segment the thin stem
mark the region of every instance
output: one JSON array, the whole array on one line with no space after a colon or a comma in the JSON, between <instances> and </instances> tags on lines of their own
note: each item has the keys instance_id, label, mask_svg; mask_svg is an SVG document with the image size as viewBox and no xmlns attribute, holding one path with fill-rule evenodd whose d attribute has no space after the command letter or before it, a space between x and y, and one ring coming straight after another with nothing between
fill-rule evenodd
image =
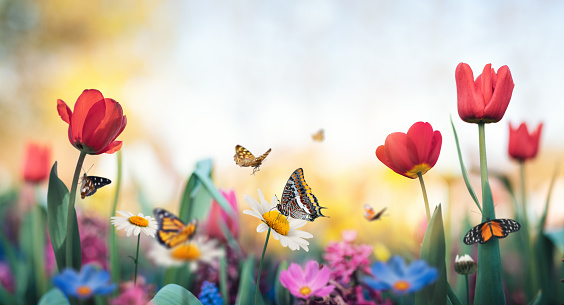
<instances>
[{"instance_id":1,"label":"thin stem","mask_svg":"<svg viewBox=\"0 0 564 305\"><path fill-rule=\"evenodd\" d=\"M134 285L136 285L137 273L138 269L138 265L139 247L140 243L141 231L138 236L137 246L135 262L134 282Z\"/></svg>"},{"instance_id":2,"label":"thin stem","mask_svg":"<svg viewBox=\"0 0 564 305\"><path fill-rule=\"evenodd\" d=\"M481 182L482 194L482 211L486 214L485 217L494 218L493 201L491 206L485 207L486 203L492 202L485 198L488 196L485 188L489 187L488 173L487 164L486 150L485 137L485 123L482 122L478 123L479 131L479 141L480 163Z\"/></svg>"},{"instance_id":3,"label":"thin stem","mask_svg":"<svg viewBox=\"0 0 564 305\"><path fill-rule=\"evenodd\" d=\"M65 251L66 267L71 269L73 266L73 259L72 255L73 251L73 222L73 217L75 218L74 221L76 221L76 213L74 207L75 207L76 193L78 186L78 182L85 157L87 152L81 151L78 159L73 178L69 200L67 219L66 237L65 241L66 247ZM82 264L78 264L79 266Z\"/></svg>"},{"instance_id":4,"label":"thin stem","mask_svg":"<svg viewBox=\"0 0 564 305\"><path fill-rule=\"evenodd\" d=\"M526 189L525 174L525 163L524 161L520 161L520 170L521 190L521 195L522 213L522 217L521 221L525 224L524 225L528 227L527 203Z\"/></svg>"},{"instance_id":5,"label":"thin stem","mask_svg":"<svg viewBox=\"0 0 564 305\"><path fill-rule=\"evenodd\" d=\"M110 263L111 269L112 282L120 282L120 273L117 242L116 231L115 227L111 225L109 240L109 245ZM115 188L115 192L114 199L110 216L114 216L116 211L119 197L121 183L122 171L122 153L120 149L117 153L117 176ZM113 291L113 295L117 295L117 291Z\"/></svg>"},{"instance_id":6,"label":"thin stem","mask_svg":"<svg viewBox=\"0 0 564 305\"><path fill-rule=\"evenodd\" d=\"M260 262L259 267L257 278L255 294L255 305L258 305L259 286L262 268L264 257L267 247L270 235L271 229L269 226L268 230L267 235Z\"/></svg>"},{"instance_id":7,"label":"thin stem","mask_svg":"<svg viewBox=\"0 0 564 305\"><path fill-rule=\"evenodd\" d=\"M429 206L428 198L424 182L421 172L418 172L417 174L419 178L420 183L423 195L425 206L427 221L428 222L430 222L431 216Z\"/></svg>"},{"instance_id":8,"label":"thin stem","mask_svg":"<svg viewBox=\"0 0 564 305\"><path fill-rule=\"evenodd\" d=\"M468 274L465 274L466 288L466 304L469 305L470 305L469 300L469 285Z\"/></svg>"}]
</instances>

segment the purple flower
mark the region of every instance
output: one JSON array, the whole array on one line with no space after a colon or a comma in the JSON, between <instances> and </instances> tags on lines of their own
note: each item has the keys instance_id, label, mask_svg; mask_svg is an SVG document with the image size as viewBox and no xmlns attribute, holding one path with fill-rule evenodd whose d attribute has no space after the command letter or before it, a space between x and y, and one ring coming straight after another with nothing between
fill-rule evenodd
<instances>
[{"instance_id":1,"label":"purple flower","mask_svg":"<svg viewBox=\"0 0 564 305\"><path fill-rule=\"evenodd\" d=\"M323 257L328 263L331 268L331 277L337 281L347 284L350 280L352 275L358 270L370 275L369 262L368 258L372 252L372 247L367 245L353 245L353 243L356 238L356 231L346 230L341 233L343 241L339 242L330 242Z\"/></svg>"},{"instance_id":2,"label":"purple flower","mask_svg":"<svg viewBox=\"0 0 564 305\"><path fill-rule=\"evenodd\" d=\"M415 260L408 267L401 256L393 256L387 263L381 262L377 262L373 264L371 269L374 277L369 277L365 278L365 282L375 290L392 290L397 294L404 294L418 291L425 286L434 282L438 277L438 269L428 266L426 262L422 260Z\"/></svg>"},{"instance_id":3,"label":"purple flower","mask_svg":"<svg viewBox=\"0 0 564 305\"><path fill-rule=\"evenodd\" d=\"M4 289L11 293L15 292L15 284L13 275L10 268L8 264L4 262L0 262L0 285L4 287Z\"/></svg>"},{"instance_id":4,"label":"purple flower","mask_svg":"<svg viewBox=\"0 0 564 305\"><path fill-rule=\"evenodd\" d=\"M320 268L319 264L315 261L308 261L304 271L298 264L292 263L287 270L282 271L280 275L280 283L286 288L297 298L307 299L311 296L324 297L329 295L335 287L334 285L327 285L330 278L330 271L328 267Z\"/></svg>"}]
</instances>

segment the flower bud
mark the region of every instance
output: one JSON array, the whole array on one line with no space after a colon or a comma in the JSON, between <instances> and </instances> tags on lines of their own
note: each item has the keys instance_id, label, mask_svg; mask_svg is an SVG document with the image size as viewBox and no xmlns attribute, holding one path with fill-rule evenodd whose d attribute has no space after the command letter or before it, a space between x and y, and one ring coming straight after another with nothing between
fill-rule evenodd
<instances>
[{"instance_id":1,"label":"flower bud","mask_svg":"<svg viewBox=\"0 0 564 305\"><path fill-rule=\"evenodd\" d=\"M454 268L457 273L462 275L466 275L475 273L477 270L477 264L468 254L459 257L457 254L455 261Z\"/></svg>"}]
</instances>

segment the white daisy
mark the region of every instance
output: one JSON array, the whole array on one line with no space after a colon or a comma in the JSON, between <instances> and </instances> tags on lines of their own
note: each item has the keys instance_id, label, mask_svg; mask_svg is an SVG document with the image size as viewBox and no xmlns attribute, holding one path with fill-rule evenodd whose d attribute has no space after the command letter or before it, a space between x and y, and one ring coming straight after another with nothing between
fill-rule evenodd
<instances>
[{"instance_id":1,"label":"white daisy","mask_svg":"<svg viewBox=\"0 0 564 305\"><path fill-rule=\"evenodd\" d=\"M283 247L288 247L292 250L297 250L301 247L308 252L308 248L309 242L304 239L309 238L313 238L312 234L297 229L308 223L304 220L294 219L280 214L276 207L277 197L273 196L270 203L266 201L260 189L258 190L260 201L260 203L253 198L247 195L244 196L245 201L253 210L244 210L242 213L253 216L259 219L263 222L257 226L257 232L262 232L267 231L270 226L274 239L279 240Z\"/></svg>"},{"instance_id":2,"label":"white daisy","mask_svg":"<svg viewBox=\"0 0 564 305\"><path fill-rule=\"evenodd\" d=\"M217 240L211 239L207 239L202 236L198 236L190 241L169 249L155 242L151 249L147 255L155 264L163 266L179 266L187 264L191 271L195 271L199 263L203 263L212 264L217 259L224 255L224 251L218 247Z\"/></svg>"},{"instance_id":3,"label":"white daisy","mask_svg":"<svg viewBox=\"0 0 564 305\"><path fill-rule=\"evenodd\" d=\"M116 212L123 216L117 216L111 217L111 223L117 227L117 230L123 229L127 232L127 236L131 236L133 233L136 237L142 231L147 235L154 238L158 225L156 221L153 217L149 216L145 216L141 213L135 215L130 212L126 211L118 211Z\"/></svg>"}]
</instances>

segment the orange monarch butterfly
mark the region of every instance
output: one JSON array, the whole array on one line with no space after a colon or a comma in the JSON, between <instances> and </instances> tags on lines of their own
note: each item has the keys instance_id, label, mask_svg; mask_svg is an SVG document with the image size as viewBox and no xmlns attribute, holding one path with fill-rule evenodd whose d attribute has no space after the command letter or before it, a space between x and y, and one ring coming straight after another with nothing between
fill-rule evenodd
<instances>
[{"instance_id":1,"label":"orange monarch butterfly","mask_svg":"<svg viewBox=\"0 0 564 305\"><path fill-rule=\"evenodd\" d=\"M97 190L98 189L102 187L111 183L111 180L103 177L93 176L88 176L85 172L82 178L81 189L81 199L84 199L85 197L93 195Z\"/></svg>"},{"instance_id":2,"label":"orange monarch butterfly","mask_svg":"<svg viewBox=\"0 0 564 305\"><path fill-rule=\"evenodd\" d=\"M472 228L465 236L463 240L464 244L470 245L478 242L481 244L485 244L493 238L491 237L503 238L507 237L510 233L515 232L519 230L521 226L517 221L510 219L496 219L490 220L488 217L486 221Z\"/></svg>"},{"instance_id":3,"label":"orange monarch butterfly","mask_svg":"<svg viewBox=\"0 0 564 305\"><path fill-rule=\"evenodd\" d=\"M368 221L372 221L380 219L384 212L386 211L387 207L384 207L383 209L376 213L375 211L370 205L366 204L364 205L365 213L364 211L364 216Z\"/></svg>"},{"instance_id":4,"label":"orange monarch butterfly","mask_svg":"<svg viewBox=\"0 0 564 305\"><path fill-rule=\"evenodd\" d=\"M195 235L197 222L196 219L187 224L185 224L176 216L166 210L157 208L157 209L152 210L158 223L157 238L160 244L168 248L172 248L183 242L190 240Z\"/></svg>"},{"instance_id":5,"label":"orange monarch butterfly","mask_svg":"<svg viewBox=\"0 0 564 305\"><path fill-rule=\"evenodd\" d=\"M320 130L316 132L316 133L312 135L312 138L314 141L321 142L323 141L325 137L324 136L324 131L325 130L321 129Z\"/></svg>"},{"instance_id":6,"label":"orange monarch butterfly","mask_svg":"<svg viewBox=\"0 0 564 305\"><path fill-rule=\"evenodd\" d=\"M236 145L235 149L236 153L235 152L234 159L236 164L242 167L254 167L252 174L254 175L256 171L259 171L259 168L263 161L268 155L271 151L269 148L262 156L256 157L248 150L240 145Z\"/></svg>"},{"instance_id":7,"label":"orange monarch butterfly","mask_svg":"<svg viewBox=\"0 0 564 305\"><path fill-rule=\"evenodd\" d=\"M321 213L321 209L325 209L325 207L321 207L311 189L307 184L305 180L302 168L297 168L292 174L288 180L284 188L281 200L277 205L278 211L285 216L289 216L296 219L300 219L309 221L313 221L320 216L327 217Z\"/></svg>"}]
</instances>

